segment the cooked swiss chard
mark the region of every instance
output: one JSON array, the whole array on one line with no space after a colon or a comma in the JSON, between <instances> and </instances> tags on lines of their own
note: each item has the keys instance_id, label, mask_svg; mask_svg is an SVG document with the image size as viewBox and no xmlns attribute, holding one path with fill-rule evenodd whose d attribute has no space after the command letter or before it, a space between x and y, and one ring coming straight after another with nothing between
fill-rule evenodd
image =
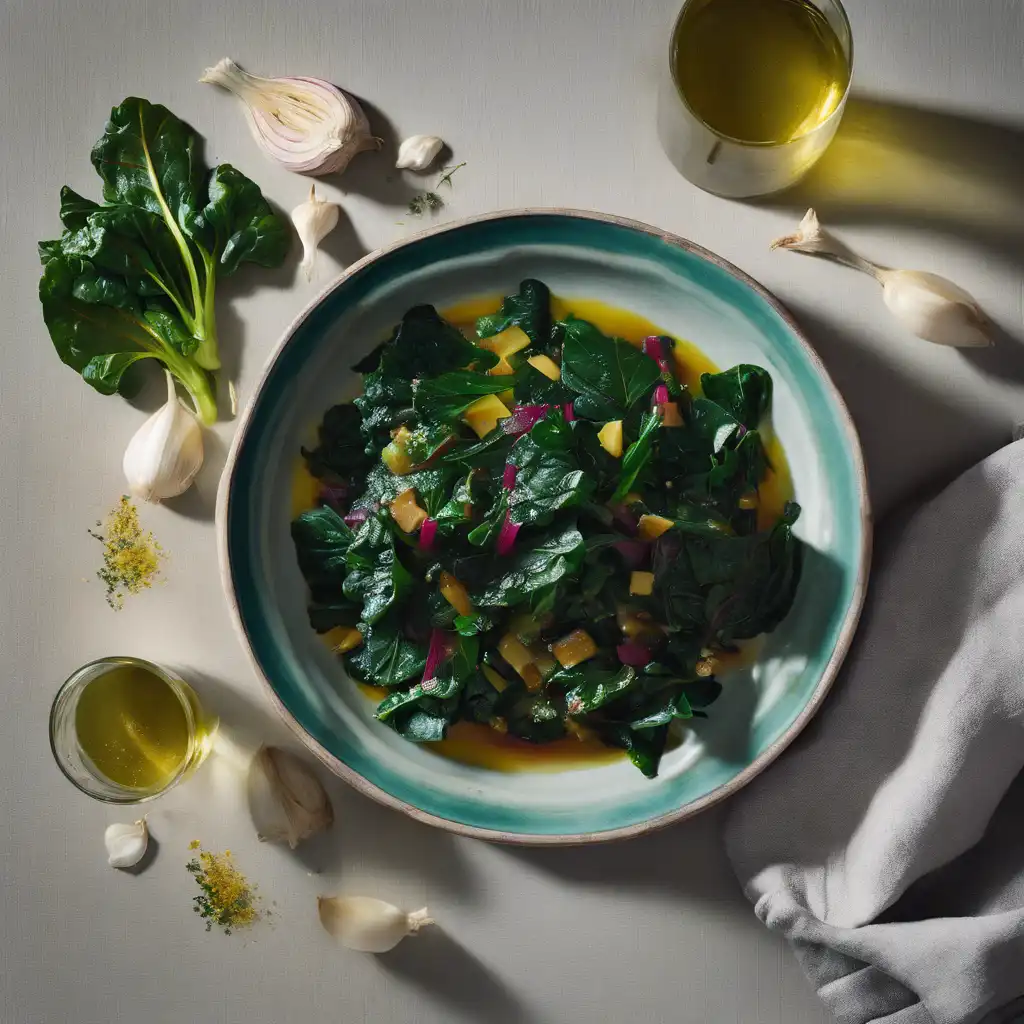
<instances>
[{"instance_id":1,"label":"cooked swiss chard","mask_svg":"<svg viewBox=\"0 0 1024 1024\"><path fill-rule=\"evenodd\" d=\"M410 310L388 340L357 366L364 375L363 395L326 413L316 449L303 452L309 471L321 481L321 505L297 517L291 530L310 593L309 615L315 630L330 633L353 678L389 690L376 717L413 742L440 740L457 720L481 723L538 744L570 735L624 748L642 773L654 777L673 723L701 717L722 691L714 676L721 656L741 641L775 629L788 612L799 580L802 547L791 531L800 509L790 502L770 528L758 530L759 488L770 466L759 430L771 407L771 378L761 367L743 366L701 377L701 395L691 394L675 375L671 338L646 338L641 350L579 318L552 321L550 292L540 281L525 281L495 314L480 318L473 343L426 305Z\"/></svg>"},{"instance_id":2,"label":"cooked swiss chard","mask_svg":"<svg viewBox=\"0 0 1024 1024\"><path fill-rule=\"evenodd\" d=\"M126 371L143 360L155 359L171 372L189 393L203 422L216 420L216 403L209 373L220 366L214 304L216 278L231 275L245 261L269 267L282 263L290 243L286 222L273 211L256 184L227 163L209 171L201 161L196 133L167 109L143 99L129 98L113 109L104 134L92 150L92 162L103 183L103 205L82 197L66 187L62 189L60 217L65 230L59 239L38 243L44 270L39 289L45 322L60 358L102 394L124 389Z\"/></svg>"}]
</instances>

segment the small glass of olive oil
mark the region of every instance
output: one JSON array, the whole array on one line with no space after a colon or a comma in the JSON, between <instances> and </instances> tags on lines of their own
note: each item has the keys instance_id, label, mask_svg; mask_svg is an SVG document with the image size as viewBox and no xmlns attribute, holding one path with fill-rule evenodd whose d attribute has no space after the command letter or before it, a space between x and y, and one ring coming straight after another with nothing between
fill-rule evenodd
<instances>
[{"instance_id":1,"label":"small glass of olive oil","mask_svg":"<svg viewBox=\"0 0 1024 1024\"><path fill-rule=\"evenodd\" d=\"M659 134L667 155L687 179L711 193L734 198L768 194L792 185L810 169L831 142L841 119L852 77L853 49L851 26L839 0L686 0L673 29L668 64L664 67L658 105Z\"/></svg>"},{"instance_id":2,"label":"small glass of olive oil","mask_svg":"<svg viewBox=\"0 0 1024 1024\"><path fill-rule=\"evenodd\" d=\"M205 712L192 688L176 675L151 663L130 657L111 657L92 662L77 670L61 687L52 706L50 720L51 747L59 767L76 788L104 802L131 804L154 799L191 775L210 752L217 727L217 719Z\"/></svg>"}]
</instances>

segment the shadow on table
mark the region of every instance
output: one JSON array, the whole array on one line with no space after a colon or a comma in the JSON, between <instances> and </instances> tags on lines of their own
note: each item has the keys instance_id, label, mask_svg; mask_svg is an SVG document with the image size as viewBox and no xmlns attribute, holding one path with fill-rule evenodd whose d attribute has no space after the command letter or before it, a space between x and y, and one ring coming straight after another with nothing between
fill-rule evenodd
<instances>
[{"instance_id":1,"label":"shadow on table","mask_svg":"<svg viewBox=\"0 0 1024 1024\"><path fill-rule=\"evenodd\" d=\"M285 723L262 701L257 701L220 681L193 668L183 666L175 669L194 686L205 708L220 718L217 740L209 761L189 784L191 789L229 787L238 799L245 800L245 778L253 755L262 744L282 746L299 756L315 771L330 796L335 814L335 826L299 845L295 850L282 846L306 871L331 878L341 872L346 858L376 865L382 873L428 881L449 899L468 906L481 900L480 888L459 842L451 834L424 826L357 793L333 775L305 750ZM358 822L358 827L345 827L345 822Z\"/></svg>"},{"instance_id":2,"label":"shadow on table","mask_svg":"<svg viewBox=\"0 0 1024 1024\"><path fill-rule=\"evenodd\" d=\"M388 953L376 957L380 968L395 979L401 979L433 996L461 1019L472 1019L494 1024L527 1024L534 1018L511 988L472 952L437 925L426 929L412 942L404 942Z\"/></svg>"},{"instance_id":3,"label":"shadow on table","mask_svg":"<svg viewBox=\"0 0 1024 1024\"><path fill-rule=\"evenodd\" d=\"M924 228L949 234L992 252L1019 266L1024 258L1024 127L984 120L953 113L855 95L850 100L834 142L807 176L792 189L754 202L758 204L801 212L815 206L825 224L875 223Z\"/></svg>"},{"instance_id":4,"label":"shadow on table","mask_svg":"<svg viewBox=\"0 0 1024 1024\"><path fill-rule=\"evenodd\" d=\"M818 353L839 390L858 429L869 477L869 488L876 520L880 520L899 502L948 483L975 462L1010 440L1010 424L1001 435L988 409L956 401L955 392L947 396L935 392L928 384L908 375L902 367L884 357L865 336L865 330L792 301L783 293L780 297ZM971 358L958 349L955 358ZM906 344L928 344L909 339Z\"/></svg>"}]
</instances>

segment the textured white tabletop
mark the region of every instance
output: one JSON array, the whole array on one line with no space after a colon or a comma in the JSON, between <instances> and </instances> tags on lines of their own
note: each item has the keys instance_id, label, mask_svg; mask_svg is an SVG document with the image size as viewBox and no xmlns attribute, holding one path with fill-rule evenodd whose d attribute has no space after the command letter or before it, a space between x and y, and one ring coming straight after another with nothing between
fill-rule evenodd
<instances>
[{"instance_id":1,"label":"textured white tabletop","mask_svg":"<svg viewBox=\"0 0 1024 1024\"><path fill-rule=\"evenodd\" d=\"M856 89L881 103L856 105L824 172L794 197L760 206L731 203L700 193L674 174L654 136L654 88L677 0L388 0L114 2L110 0L7 0L0 13L0 304L4 312L0 449L0 640L5 674L0 705L0 1024L256 1024L641 1021L722 1024L808 1024L826 1019L784 948L755 921L722 859L717 812L641 841L603 848L515 852L422 827L334 785L340 823L329 840L295 854L254 842L236 776L222 760L151 809L150 822L160 849L150 869L134 878L106 867L101 832L118 815L72 790L51 761L45 728L52 693L72 668L99 655L134 654L183 669L242 738L280 738L231 627L218 580L211 508L231 423L219 424L198 489L178 507L146 509L144 519L172 554L165 585L112 614L94 577L100 551L86 531L120 493L122 449L143 415L126 402L100 397L57 360L39 317L35 242L57 232L58 189L65 183L90 196L99 191L88 157L111 106L132 93L166 104L206 136L208 158L236 163L285 209L302 200L309 182L278 169L259 154L231 97L195 83L205 66L228 54L256 72L325 76L366 99L378 134L439 133L465 162L443 218L525 205L593 208L646 220L714 249L772 288L803 322L843 391L862 432L878 512L1002 445L1024 412L1024 353L1009 338L998 350L970 358L908 339L889 320L872 281L825 264L767 250L812 198L823 216L880 262L938 270L969 288L1018 343L1023 338L1024 186L1024 4L1019 0L848 0L857 45ZM296 279L295 268L242 275L225 288L218 305L224 344L243 397L286 323L342 264L413 229L403 214L409 191L381 159L361 155L346 176L323 187L348 213L313 284ZM380 959L344 952L319 929L313 898L341 889L429 907L445 928ZM274 925L229 938L205 932L191 910L186 845L193 837L218 850L230 846L274 907ZM839 167L843 156L863 157L855 174Z\"/></svg>"}]
</instances>

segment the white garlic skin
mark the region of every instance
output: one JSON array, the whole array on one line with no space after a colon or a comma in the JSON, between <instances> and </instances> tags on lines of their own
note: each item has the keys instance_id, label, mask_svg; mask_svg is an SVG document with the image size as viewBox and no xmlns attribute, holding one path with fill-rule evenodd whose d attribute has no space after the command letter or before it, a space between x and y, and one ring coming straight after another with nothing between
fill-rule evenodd
<instances>
[{"instance_id":1,"label":"white garlic skin","mask_svg":"<svg viewBox=\"0 0 1024 1024\"><path fill-rule=\"evenodd\" d=\"M303 248L303 255L300 267L304 272L307 280L312 280L316 257L320 241L337 226L340 216L340 205L319 199L313 186L308 200L293 209L290 216Z\"/></svg>"},{"instance_id":2,"label":"white garlic skin","mask_svg":"<svg viewBox=\"0 0 1024 1024\"><path fill-rule=\"evenodd\" d=\"M420 928L434 923L425 907L410 914L384 901L368 897L348 897L318 897L318 912L323 927L346 947L356 951L379 954L390 951L407 936L418 932Z\"/></svg>"},{"instance_id":3,"label":"white garlic skin","mask_svg":"<svg viewBox=\"0 0 1024 1024\"><path fill-rule=\"evenodd\" d=\"M396 169L408 169L416 171L426 171L437 157L444 146L444 141L440 137L431 135L413 135L402 142L399 148L396 164Z\"/></svg>"},{"instance_id":4,"label":"white garlic skin","mask_svg":"<svg viewBox=\"0 0 1024 1024\"><path fill-rule=\"evenodd\" d=\"M145 855L148 845L148 827L144 818L131 824L117 823L108 826L104 834L104 840L108 855L108 862L111 867L122 869L130 868L138 864Z\"/></svg>"},{"instance_id":5,"label":"white garlic skin","mask_svg":"<svg viewBox=\"0 0 1024 1024\"><path fill-rule=\"evenodd\" d=\"M122 464L129 491L133 497L149 502L157 502L178 496L188 489L203 464L204 446L201 427L193 414L184 407L177 397L172 376L167 372L167 399L164 405L147 419L131 439L126 449Z\"/></svg>"},{"instance_id":6,"label":"white garlic skin","mask_svg":"<svg viewBox=\"0 0 1024 1024\"><path fill-rule=\"evenodd\" d=\"M247 788L249 808L260 841L285 842L293 849L302 841L330 827L334 820L333 808L327 793L319 779L301 759L281 748L262 746L255 755L249 769Z\"/></svg>"},{"instance_id":7,"label":"white garlic skin","mask_svg":"<svg viewBox=\"0 0 1024 1024\"><path fill-rule=\"evenodd\" d=\"M826 259L862 272L874 278L882 287L885 304L892 314L915 336L938 345L965 348L992 345L991 324L972 295L948 279L929 272L888 268L873 263L861 257L848 246L822 227L815 211L810 208L795 233L775 239L771 249L782 248Z\"/></svg>"},{"instance_id":8,"label":"white garlic skin","mask_svg":"<svg viewBox=\"0 0 1024 1024\"><path fill-rule=\"evenodd\" d=\"M882 284L885 304L916 337L936 344L953 347L987 347L992 344L989 321L971 295L947 279L929 272L879 269L878 278Z\"/></svg>"}]
</instances>

